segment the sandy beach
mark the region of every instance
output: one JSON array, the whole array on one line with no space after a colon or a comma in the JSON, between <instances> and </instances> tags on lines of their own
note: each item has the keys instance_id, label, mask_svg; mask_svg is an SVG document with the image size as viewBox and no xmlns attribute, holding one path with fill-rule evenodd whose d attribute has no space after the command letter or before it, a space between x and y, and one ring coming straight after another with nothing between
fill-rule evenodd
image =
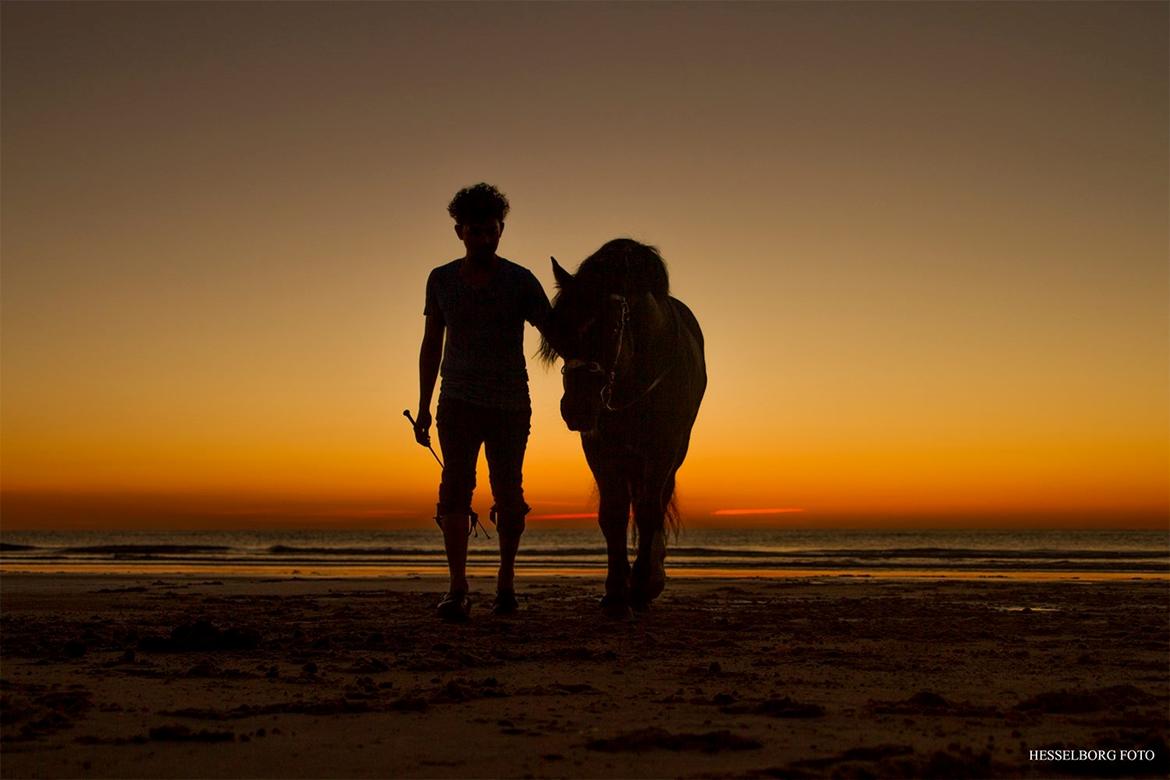
<instances>
[{"instance_id":1,"label":"sandy beach","mask_svg":"<svg viewBox=\"0 0 1170 780\"><path fill-rule=\"evenodd\" d=\"M489 615L490 580L476 578L473 620L468 626L441 625L432 614L441 578L353 579L7 574L0 580L3 722L2 777L902 777L1165 776L1170 768L1170 615L1166 580L877 579L862 577L759 579L673 579L655 608L633 622L607 622L596 605L601 583L591 578L526 577L520 583L523 611L508 618ZM1100 751L1076 761L1034 750Z\"/></svg>"}]
</instances>

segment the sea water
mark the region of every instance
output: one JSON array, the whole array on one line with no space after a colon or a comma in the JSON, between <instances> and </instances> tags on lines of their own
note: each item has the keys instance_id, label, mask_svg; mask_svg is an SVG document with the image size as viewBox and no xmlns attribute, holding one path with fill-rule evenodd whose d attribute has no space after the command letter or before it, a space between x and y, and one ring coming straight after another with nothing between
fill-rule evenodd
<instances>
[{"instance_id":1,"label":"sea water","mask_svg":"<svg viewBox=\"0 0 1170 780\"><path fill-rule=\"evenodd\" d=\"M1067 576L1072 578L1110 576L1170 576L1170 531L1041 530L1023 531L979 530L828 530L692 528L684 530L668 544L668 572L673 576L796 576L822 574L873 576ZM244 531L0 531L0 571L261 574L320 576L393 576L445 572L441 535L436 528L421 530L355 531L334 530ZM522 542L519 564L521 573L593 574L605 569L605 543L598 529L547 528L531 522ZM490 538L480 535L469 540L469 565L472 573L489 573L498 557L494 532Z\"/></svg>"}]
</instances>

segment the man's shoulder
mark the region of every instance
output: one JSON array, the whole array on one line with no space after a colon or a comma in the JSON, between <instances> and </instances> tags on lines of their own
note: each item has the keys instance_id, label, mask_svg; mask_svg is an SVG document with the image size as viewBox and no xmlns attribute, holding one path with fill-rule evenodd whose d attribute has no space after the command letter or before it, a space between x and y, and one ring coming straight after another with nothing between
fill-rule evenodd
<instances>
[{"instance_id":1,"label":"man's shoulder","mask_svg":"<svg viewBox=\"0 0 1170 780\"><path fill-rule=\"evenodd\" d=\"M500 259L502 269L508 274L520 278L530 278L535 280L535 275L526 267L510 260L502 257Z\"/></svg>"},{"instance_id":2,"label":"man's shoulder","mask_svg":"<svg viewBox=\"0 0 1170 780\"><path fill-rule=\"evenodd\" d=\"M461 259L458 258L442 264L432 269L431 274L450 273L457 272Z\"/></svg>"},{"instance_id":3,"label":"man's shoulder","mask_svg":"<svg viewBox=\"0 0 1170 780\"><path fill-rule=\"evenodd\" d=\"M442 281L451 278L458 273L459 259L456 259L449 262L445 263L433 268L429 274L429 280Z\"/></svg>"}]
</instances>

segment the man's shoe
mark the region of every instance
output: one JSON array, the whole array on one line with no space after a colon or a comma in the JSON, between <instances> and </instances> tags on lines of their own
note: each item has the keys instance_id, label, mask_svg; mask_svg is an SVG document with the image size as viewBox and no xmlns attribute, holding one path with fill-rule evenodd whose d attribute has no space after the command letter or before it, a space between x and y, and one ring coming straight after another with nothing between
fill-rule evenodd
<instances>
[{"instance_id":1,"label":"man's shoe","mask_svg":"<svg viewBox=\"0 0 1170 780\"><path fill-rule=\"evenodd\" d=\"M467 622L470 616L471 604L467 592L453 593L448 592L437 606L437 613L440 619L449 623L460 623Z\"/></svg>"},{"instance_id":2,"label":"man's shoe","mask_svg":"<svg viewBox=\"0 0 1170 780\"><path fill-rule=\"evenodd\" d=\"M492 613L498 615L509 615L515 613L520 607L513 591L498 591L492 606Z\"/></svg>"}]
</instances>

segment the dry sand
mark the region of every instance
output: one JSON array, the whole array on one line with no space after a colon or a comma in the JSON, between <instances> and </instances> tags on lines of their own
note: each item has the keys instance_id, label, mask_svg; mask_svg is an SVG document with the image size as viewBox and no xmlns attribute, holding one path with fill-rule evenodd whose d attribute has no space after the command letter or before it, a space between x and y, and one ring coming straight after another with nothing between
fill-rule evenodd
<instances>
[{"instance_id":1,"label":"dry sand","mask_svg":"<svg viewBox=\"0 0 1170 780\"><path fill-rule=\"evenodd\" d=\"M472 581L480 595L469 626L437 623L432 610L442 579L337 580L8 574L0 578L2 777L958 777L1167 775L1170 691L1170 583L1163 581L882 580L840 577L760 580L675 579L651 611L633 622L607 622L597 606L600 581L580 578L525 578L519 586L524 611L507 619L487 614L489 580ZM1055 748L1153 750L1154 760L1031 761L1029 750Z\"/></svg>"}]
</instances>

